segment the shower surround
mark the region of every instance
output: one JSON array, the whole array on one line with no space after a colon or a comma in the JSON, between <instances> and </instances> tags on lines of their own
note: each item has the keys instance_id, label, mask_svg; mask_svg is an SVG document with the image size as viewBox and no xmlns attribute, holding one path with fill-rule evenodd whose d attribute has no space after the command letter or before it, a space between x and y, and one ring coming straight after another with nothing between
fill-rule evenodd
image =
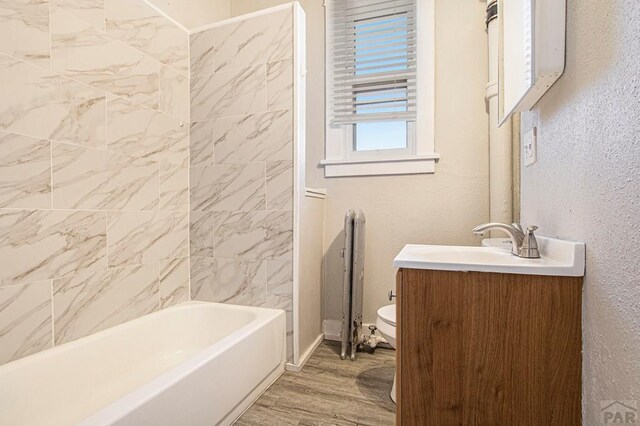
<instances>
[{"instance_id":1,"label":"shower surround","mask_svg":"<svg viewBox=\"0 0 640 426\"><path fill-rule=\"evenodd\" d=\"M188 33L139 0L13 0L0 3L0 363L11 361L189 299L188 224L189 89Z\"/></svg>"},{"instance_id":2,"label":"shower surround","mask_svg":"<svg viewBox=\"0 0 640 426\"><path fill-rule=\"evenodd\" d=\"M189 31L142 0L13 0L0 3L0 364L60 345L189 299L285 309L287 315L288 359L298 363L299 349L294 337L296 280L299 272L298 214L304 189L304 140L303 13L299 5L292 3Z\"/></svg>"},{"instance_id":3,"label":"shower surround","mask_svg":"<svg viewBox=\"0 0 640 426\"><path fill-rule=\"evenodd\" d=\"M287 313L287 351L290 361L293 356L294 209L300 191L294 191L294 155L300 155L300 140L296 138L295 119L298 112L294 104L294 14L297 8L290 5L230 20L196 31L190 35L191 79L191 158L190 181L191 231L191 298L195 300L219 302L284 309Z\"/></svg>"}]
</instances>

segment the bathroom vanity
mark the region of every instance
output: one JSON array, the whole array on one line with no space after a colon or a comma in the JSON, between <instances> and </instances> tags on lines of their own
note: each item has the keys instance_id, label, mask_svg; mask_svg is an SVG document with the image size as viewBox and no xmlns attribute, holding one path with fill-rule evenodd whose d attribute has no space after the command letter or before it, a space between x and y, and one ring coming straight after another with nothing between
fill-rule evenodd
<instances>
[{"instance_id":1,"label":"bathroom vanity","mask_svg":"<svg viewBox=\"0 0 640 426\"><path fill-rule=\"evenodd\" d=\"M581 423L581 297L584 268L584 244L540 237L542 259L521 259L503 249L488 247L406 246L393 262L397 268L397 425L575 425Z\"/></svg>"}]
</instances>

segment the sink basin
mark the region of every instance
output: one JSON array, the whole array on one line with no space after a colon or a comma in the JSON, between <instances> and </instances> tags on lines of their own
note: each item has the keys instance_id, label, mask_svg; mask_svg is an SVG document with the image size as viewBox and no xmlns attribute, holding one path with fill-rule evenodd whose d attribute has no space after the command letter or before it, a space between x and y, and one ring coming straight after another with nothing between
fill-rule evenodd
<instances>
[{"instance_id":1,"label":"sink basin","mask_svg":"<svg viewBox=\"0 0 640 426\"><path fill-rule=\"evenodd\" d=\"M434 245L406 245L394 260L394 266L402 268L440 270L490 272L537 275L572 276L583 276L585 267L585 247L583 243L569 241L545 237L537 237L538 243L541 255L541 259L526 259L515 256L507 249L499 247L452 246Z\"/></svg>"},{"instance_id":2,"label":"sink basin","mask_svg":"<svg viewBox=\"0 0 640 426\"><path fill-rule=\"evenodd\" d=\"M495 247L508 249L510 250L512 246L511 240L508 238L486 238L482 240L481 245L484 247Z\"/></svg>"}]
</instances>

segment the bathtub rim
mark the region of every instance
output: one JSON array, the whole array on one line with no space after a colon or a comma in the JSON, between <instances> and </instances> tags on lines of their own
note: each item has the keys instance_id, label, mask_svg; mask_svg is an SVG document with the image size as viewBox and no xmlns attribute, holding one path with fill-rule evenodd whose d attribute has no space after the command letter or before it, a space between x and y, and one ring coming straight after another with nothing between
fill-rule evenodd
<instances>
[{"instance_id":1,"label":"bathtub rim","mask_svg":"<svg viewBox=\"0 0 640 426\"><path fill-rule=\"evenodd\" d=\"M261 312L265 315L272 314L267 318L277 317L279 312L285 313L284 310L278 309L237 305L215 302L193 301L187 301L176 305L158 310L107 328L86 336L81 337L71 341L59 344L43 350L0 365L0 377L5 370L21 367L24 364L36 362L41 358L46 358L57 353L66 351L78 346L82 346L103 337L131 327L141 322L146 322L174 310L181 310L193 306L215 305L230 310L247 310ZM254 323L254 319L248 324L244 325L219 341L221 342L230 336L234 335Z\"/></svg>"}]
</instances>

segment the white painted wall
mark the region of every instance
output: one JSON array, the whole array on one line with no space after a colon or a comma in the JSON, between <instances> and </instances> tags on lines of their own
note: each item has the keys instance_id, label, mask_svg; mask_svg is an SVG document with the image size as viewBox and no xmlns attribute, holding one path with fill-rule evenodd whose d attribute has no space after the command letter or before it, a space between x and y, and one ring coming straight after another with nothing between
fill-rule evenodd
<instances>
[{"instance_id":1,"label":"white painted wall","mask_svg":"<svg viewBox=\"0 0 640 426\"><path fill-rule=\"evenodd\" d=\"M531 112L522 115L522 132L538 125L538 163L522 169L522 207L523 223L540 225L539 233L584 241L587 245L587 273L585 280L583 304L583 421L585 425L599 424L601 400L640 400L640 4L637 0L595 1L568 0L566 72Z\"/></svg>"},{"instance_id":2,"label":"white painted wall","mask_svg":"<svg viewBox=\"0 0 640 426\"><path fill-rule=\"evenodd\" d=\"M448 0L436 0L436 151L442 155L434 175L396 176L324 179L324 170L317 165L324 155L324 10L321 0L301 0L307 19L308 76L307 82L307 186L327 189L325 231L326 252L325 257L325 319L339 319L342 279L340 251L342 237L343 215L350 208L363 209L367 216L367 236L364 314L364 322L375 322L376 309L388 303L386 292L395 287L395 271L392 260L405 243L470 244L479 241L469 230L474 226L488 220L488 132L484 98L484 91L487 80L487 44L484 28L484 6L480 1L459 3ZM277 0L232 0L230 13L234 16L286 2Z\"/></svg>"},{"instance_id":3,"label":"white painted wall","mask_svg":"<svg viewBox=\"0 0 640 426\"><path fill-rule=\"evenodd\" d=\"M301 201L300 222L301 243L300 248L300 268L298 312L300 312L298 323L298 337L299 353L301 357L311 349L318 338L322 333L323 307L321 302L323 298L323 245L324 199L304 196Z\"/></svg>"},{"instance_id":4,"label":"white painted wall","mask_svg":"<svg viewBox=\"0 0 640 426\"><path fill-rule=\"evenodd\" d=\"M230 17L230 11L231 7L230 0L188 0L188 6L186 0L148 0L161 10L184 26L189 29L226 19Z\"/></svg>"}]
</instances>

